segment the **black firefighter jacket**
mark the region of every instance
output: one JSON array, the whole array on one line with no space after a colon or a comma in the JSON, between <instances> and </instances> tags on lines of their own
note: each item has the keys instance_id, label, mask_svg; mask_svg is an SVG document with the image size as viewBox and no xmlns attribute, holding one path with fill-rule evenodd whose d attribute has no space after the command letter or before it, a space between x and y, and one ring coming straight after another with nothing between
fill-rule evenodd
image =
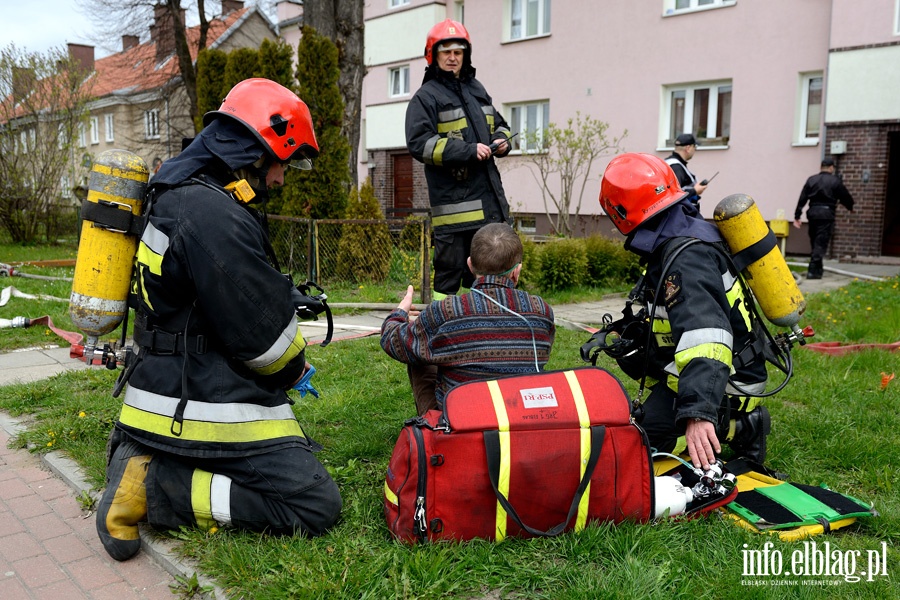
<instances>
[{"instance_id":1,"label":"black firefighter jacket","mask_svg":"<svg viewBox=\"0 0 900 600\"><path fill-rule=\"evenodd\" d=\"M479 161L476 156L476 143L490 144L496 140L509 140L510 133L507 123L493 107L491 98L483 86L474 76L474 69L464 67L460 79L438 69L435 75L426 79L409 104L406 115L406 139L410 154L424 164L432 212L432 224L436 231L449 232L476 229L489 222L508 222L509 208L494 159Z\"/></svg>"},{"instance_id":2,"label":"black firefighter jacket","mask_svg":"<svg viewBox=\"0 0 900 600\"><path fill-rule=\"evenodd\" d=\"M178 454L208 458L240 456L308 443L293 413L285 390L302 374L305 365L304 350L306 343L300 333L291 296L292 283L271 265L267 257L267 238L256 213L239 204L215 183L204 185L193 180L166 190L156 197L137 252L136 289L140 306L134 339L141 342L140 360L130 377L118 425L146 445ZM146 331L139 339L138 329Z\"/></svg>"}]
</instances>

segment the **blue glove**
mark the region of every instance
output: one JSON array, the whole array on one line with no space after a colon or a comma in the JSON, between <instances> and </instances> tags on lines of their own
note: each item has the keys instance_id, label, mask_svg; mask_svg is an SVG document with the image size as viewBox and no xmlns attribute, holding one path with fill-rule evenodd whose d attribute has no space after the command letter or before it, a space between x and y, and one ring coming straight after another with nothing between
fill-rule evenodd
<instances>
[{"instance_id":1,"label":"blue glove","mask_svg":"<svg viewBox=\"0 0 900 600\"><path fill-rule=\"evenodd\" d=\"M303 397L308 393L312 394L314 397L319 398L319 393L310 383L312 376L316 373L316 369L311 364L310 367L299 381L292 387L300 392L301 397Z\"/></svg>"}]
</instances>

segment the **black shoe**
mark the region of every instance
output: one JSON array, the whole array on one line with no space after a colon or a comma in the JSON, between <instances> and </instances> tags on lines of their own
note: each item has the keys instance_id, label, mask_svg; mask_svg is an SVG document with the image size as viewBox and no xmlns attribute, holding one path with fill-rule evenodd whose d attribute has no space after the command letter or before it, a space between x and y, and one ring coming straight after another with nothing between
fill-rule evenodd
<instances>
[{"instance_id":1,"label":"black shoe","mask_svg":"<svg viewBox=\"0 0 900 600\"><path fill-rule=\"evenodd\" d=\"M749 413L742 414L736 421L734 438L729 444L738 456L742 456L760 464L765 462L767 446L766 439L771 430L771 419L768 409L764 406L760 406Z\"/></svg>"},{"instance_id":2,"label":"black shoe","mask_svg":"<svg viewBox=\"0 0 900 600\"><path fill-rule=\"evenodd\" d=\"M145 481L148 467L152 458L147 449L133 442L128 441L118 444L107 467L107 485L99 504L96 516L96 526L100 540L110 556L116 560L123 561L133 557L140 549L141 544L138 523L147 519L147 506Z\"/></svg>"},{"instance_id":3,"label":"black shoe","mask_svg":"<svg viewBox=\"0 0 900 600\"><path fill-rule=\"evenodd\" d=\"M820 274L807 274L806 279L809 280L815 280L822 279L822 275Z\"/></svg>"}]
</instances>

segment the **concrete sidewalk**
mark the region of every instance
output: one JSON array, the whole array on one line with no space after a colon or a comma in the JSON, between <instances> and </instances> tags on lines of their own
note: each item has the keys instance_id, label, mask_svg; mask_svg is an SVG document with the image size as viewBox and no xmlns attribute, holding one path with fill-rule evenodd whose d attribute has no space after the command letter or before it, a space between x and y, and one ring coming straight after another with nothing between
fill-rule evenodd
<instances>
[{"instance_id":1,"label":"concrete sidewalk","mask_svg":"<svg viewBox=\"0 0 900 600\"><path fill-rule=\"evenodd\" d=\"M173 598L169 586L178 577L190 578L197 568L179 560L171 551L169 542L142 531L142 551L134 559L120 563L108 557L97 537L93 515L84 512L77 498L83 493L96 493L86 483L77 465L60 453L54 452L38 456L25 451L7 449L7 443L24 425L0 412L0 521L0 598L130 599ZM0 386L21 382L37 381L65 371L88 368L82 361L70 358L68 346L17 351L0 354ZM800 289L805 294L829 291L847 284L855 279L886 278L900 275L900 258L887 264L825 262L825 275L821 280L800 281ZM558 327L581 329L598 326L606 312L618 318L624 305L624 296L614 296L595 301L553 307ZM349 316L335 316L335 343L346 343L355 338L377 334L389 308ZM304 337L314 344L325 338L325 321L301 324ZM200 584L212 586L211 597L224 598L225 594L207 579L200 576Z\"/></svg>"}]
</instances>

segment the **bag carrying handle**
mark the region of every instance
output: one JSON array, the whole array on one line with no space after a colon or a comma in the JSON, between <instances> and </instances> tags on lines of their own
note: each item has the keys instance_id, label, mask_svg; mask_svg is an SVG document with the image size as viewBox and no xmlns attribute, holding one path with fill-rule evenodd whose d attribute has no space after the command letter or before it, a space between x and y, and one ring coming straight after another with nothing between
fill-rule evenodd
<instances>
[{"instance_id":1,"label":"bag carrying handle","mask_svg":"<svg viewBox=\"0 0 900 600\"><path fill-rule=\"evenodd\" d=\"M499 431L493 430L483 432L490 481L498 501L510 517L524 530L532 535L542 537L552 537L561 534L577 511L578 506L595 470L605 437L606 427L602 425L591 426L591 450L589 460L582 478L576 491L567 516L563 522L545 531L530 527L523 522L507 498L499 490L500 452Z\"/></svg>"}]
</instances>

